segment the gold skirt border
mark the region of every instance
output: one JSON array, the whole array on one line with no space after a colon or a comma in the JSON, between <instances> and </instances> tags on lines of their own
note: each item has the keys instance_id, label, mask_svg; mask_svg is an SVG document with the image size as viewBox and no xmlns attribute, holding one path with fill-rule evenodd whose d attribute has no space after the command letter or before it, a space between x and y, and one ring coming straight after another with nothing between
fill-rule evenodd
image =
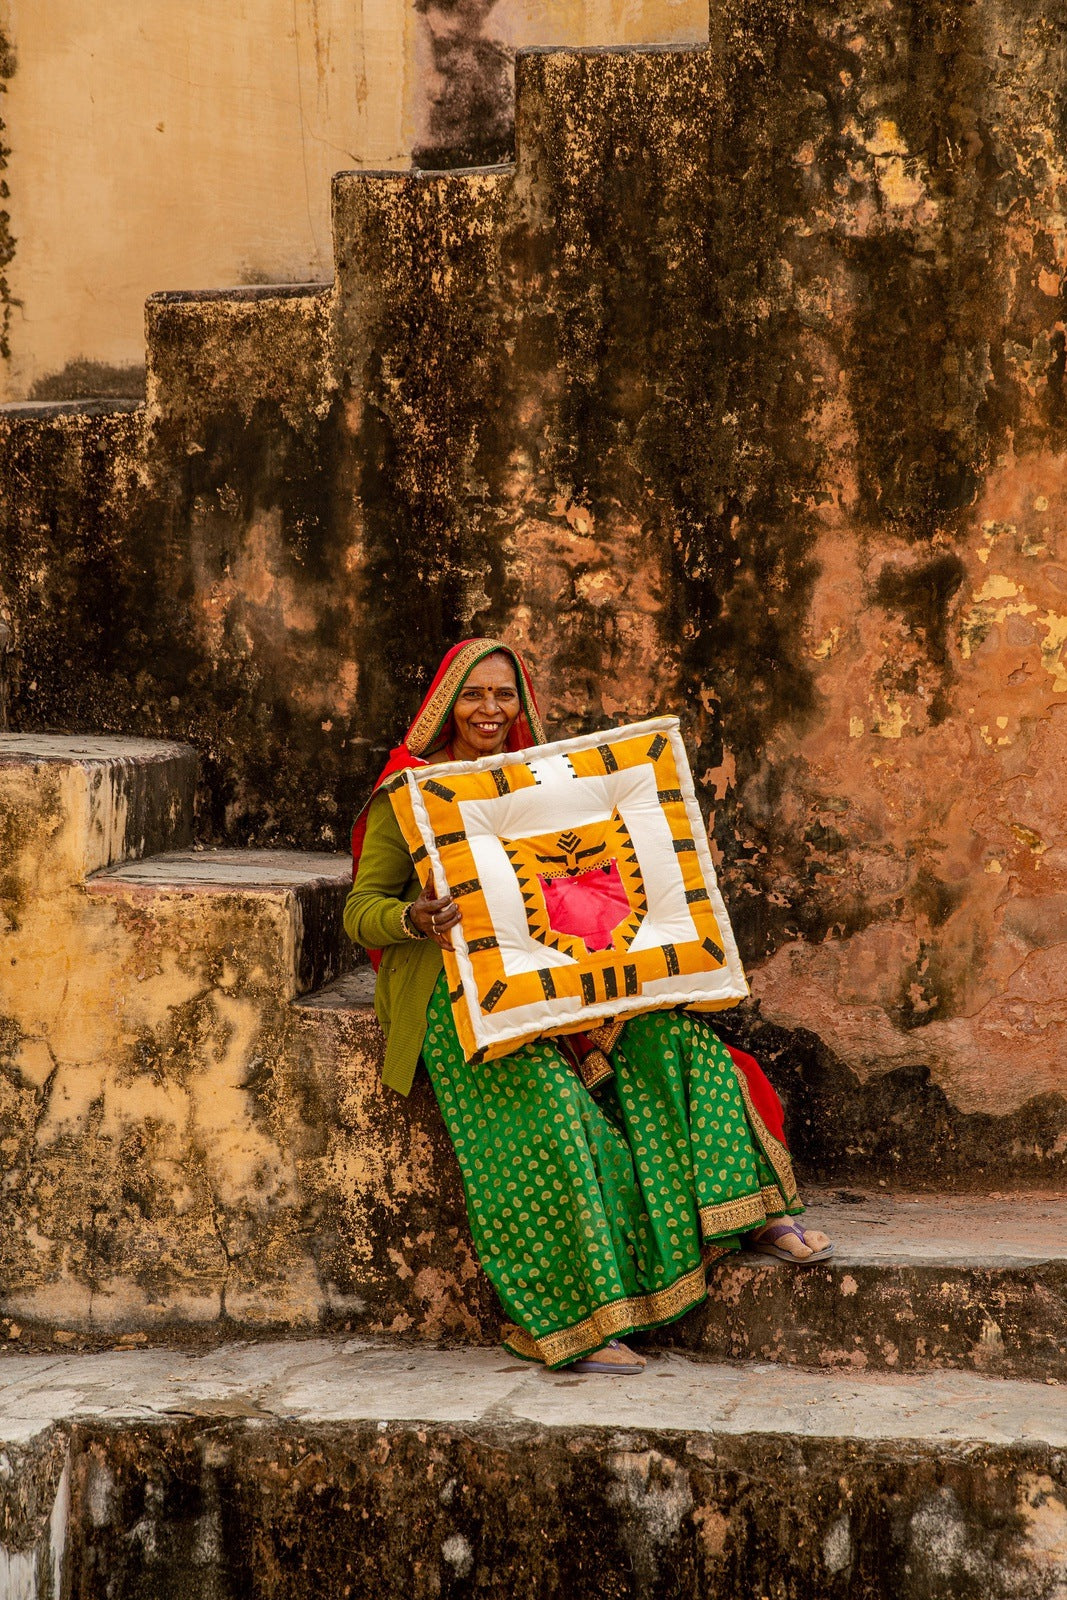
<instances>
[{"instance_id":1,"label":"gold skirt border","mask_svg":"<svg viewBox=\"0 0 1067 1600\"><path fill-rule=\"evenodd\" d=\"M773 1136L755 1108L744 1074L734 1067L734 1076L743 1099L750 1125L778 1179L778 1185L787 1210L799 1204L799 1197L790 1155L787 1147Z\"/></svg>"},{"instance_id":2,"label":"gold skirt border","mask_svg":"<svg viewBox=\"0 0 1067 1600\"><path fill-rule=\"evenodd\" d=\"M600 1307L580 1322L537 1339L512 1323L505 1327L503 1341L506 1348L524 1359L537 1360L550 1368L564 1365L600 1348L612 1338L622 1333L638 1331L674 1320L702 1300L706 1293L705 1265L700 1266L685 1274L667 1288L647 1295L630 1297Z\"/></svg>"}]
</instances>

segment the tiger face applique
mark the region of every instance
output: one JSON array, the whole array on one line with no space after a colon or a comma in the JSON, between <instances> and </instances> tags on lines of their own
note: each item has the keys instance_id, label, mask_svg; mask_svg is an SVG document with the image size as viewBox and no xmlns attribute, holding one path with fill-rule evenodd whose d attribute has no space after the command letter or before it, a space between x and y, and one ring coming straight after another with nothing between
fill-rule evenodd
<instances>
[{"instance_id":1,"label":"tiger face applique","mask_svg":"<svg viewBox=\"0 0 1067 1600\"><path fill-rule=\"evenodd\" d=\"M627 826L616 808L608 819L573 828L515 839L502 838L501 843L518 880L531 938L576 960L598 951L627 951L649 909L638 858Z\"/></svg>"}]
</instances>

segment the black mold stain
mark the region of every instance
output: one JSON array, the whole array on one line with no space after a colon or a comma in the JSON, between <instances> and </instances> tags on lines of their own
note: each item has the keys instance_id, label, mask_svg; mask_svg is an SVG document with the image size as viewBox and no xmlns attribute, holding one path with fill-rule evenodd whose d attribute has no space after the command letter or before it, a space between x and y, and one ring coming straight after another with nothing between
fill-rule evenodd
<instances>
[{"instance_id":1,"label":"black mold stain","mask_svg":"<svg viewBox=\"0 0 1067 1600\"><path fill-rule=\"evenodd\" d=\"M485 31L497 0L416 0L415 11L421 15L429 41L433 84L427 141L413 151L413 167L440 170L489 165L512 158L514 139L514 49Z\"/></svg>"},{"instance_id":2,"label":"black mold stain","mask_svg":"<svg viewBox=\"0 0 1067 1600\"><path fill-rule=\"evenodd\" d=\"M10 215L5 204L0 209L0 359L11 359L9 336L13 310L21 303L11 296L9 281L5 270L13 260L17 241L10 231ZM17 68L16 55L13 45L4 33L0 30L0 94L7 94L7 82L15 75ZM11 195L6 177L2 176L8 168L11 148L3 141L7 123L0 117L0 201L6 202Z\"/></svg>"},{"instance_id":3,"label":"black mold stain","mask_svg":"<svg viewBox=\"0 0 1067 1600\"><path fill-rule=\"evenodd\" d=\"M907 1443L750 1434L688 1437L684 1432L520 1424L280 1424L263 1413L253 1423L209 1417L123 1428L79 1423L71 1438L70 1595L77 1600L105 1591L115 1600L180 1600L191 1592L272 1600L313 1600L330 1593L365 1600L384 1593L439 1600L475 1592L487 1600L533 1600L562 1593L580 1600L667 1600L712 1593L720 1600L856 1593L874 1600L983 1600L991 1591L1031 1596L1048 1591L1040 1552L1032 1549L1020 1509L1020 1483L1046 1484L1051 1504L1063 1493L1063 1458L1046 1444L969 1445L966 1452L923 1439ZM827 1573L824 1531L840 1527L847 1533L842 1571Z\"/></svg>"},{"instance_id":4,"label":"black mold stain","mask_svg":"<svg viewBox=\"0 0 1067 1600\"><path fill-rule=\"evenodd\" d=\"M946 552L911 568L898 568L888 564L880 571L873 587L873 598L880 606L901 616L909 638L923 651L940 676L929 702L929 715L932 726L946 719L951 709L949 691L954 675L951 668L948 643L952 601L966 578L965 564L954 552ZM910 683L902 673L897 675L895 689L913 695L919 685L919 668L913 665Z\"/></svg>"},{"instance_id":5,"label":"black mold stain","mask_svg":"<svg viewBox=\"0 0 1067 1600\"><path fill-rule=\"evenodd\" d=\"M773 812L794 775L782 750L818 709L803 647L820 511L835 495L823 395L850 398L859 436L863 521L907 538L950 537L1010 426L1017 447L1055 444L1062 394L1061 301L1040 296L1026 273L1008 294L1004 227L1044 182L1038 133L1064 134L1063 40L1031 0L998 19L1008 54L991 49L987 11L954 1L840 8L733 1L716 12L714 50L544 54L524 59L523 160L511 199L475 244L462 241L492 205L459 176L437 222L384 211L373 239L340 216L340 258L370 251L363 288L390 277L369 330L353 315L330 353L358 423L320 406L305 364L264 331L255 363L209 324L157 318L152 337L164 411L143 448L134 422L116 418L9 428L14 596L25 659L10 707L14 723L186 736L202 749L207 836L242 842L336 843L442 650L463 633L506 627L523 597L505 575L516 520L528 514L558 529L570 576L538 621L578 725L604 720L605 686L651 667L629 656L623 617L579 598L583 546L556 507L587 504L605 535L589 559L624 564L610 530L625 523L651 573L665 705L683 711L699 777L729 749L738 761L738 784L714 809L726 884L748 957L773 949L783 936L864 924L862 903L826 905L818 876L836 842L819 828L784 829ZM269 638L239 596L210 646L191 610L232 572L251 527L273 518L295 595L316 613L309 640ZM884 212L866 238L849 223L849 204L880 193L853 124L869 139L880 119L893 119L941 211L930 235ZM954 557L940 552L912 586L884 575L880 592L937 670L943 670ZM310 674L336 671L342 659L360 668L359 711L351 717L314 716L299 702ZM462 38L485 36L487 6L433 9ZM1056 262L1051 220L1036 219L1033 273ZM1025 395L1007 346L1034 350L1036 398ZM508 497L512 454L530 461L520 504ZM774 906L768 892L783 877L797 904ZM218 357L196 364L205 327ZM1019 61L1046 63L1023 83Z\"/></svg>"},{"instance_id":6,"label":"black mold stain","mask_svg":"<svg viewBox=\"0 0 1067 1600\"><path fill-rule=\"evenodd\" d=\"M28 398L32 400L83 400L124 398L145 399L146 373L143 365L114 365L92 360L77 359L68 362L61 371L38 380L31 387Z\"/></svg>"},{"instance_id":7,"label":"black mold stain","mask_svg":"<svg viewBox=\"0 0 1067 1600\"><path fill-rule=\"evenodd\" d=\"M813 1033L804 1029L789 1029L763 1021L754 1005L715 1016L716 1033L758 1057L785 1103L788 1142L804 1181L830 1183L904 1182L918 1189L986 1190L997 1187L1059 1185L1067 1179L1067 1097L1056 1093L1039 1094L1010 1114L966 1113L955 1107L921 1061L921 1036L915 1040L920 1062L876 1075L864 1082Z\"/></svg>"},{"instance_id":8,"label":"black mold stain","mask_svg":"<svg viewBox=\"0 0 1067 1600\"><path fill-rule=\"evenodd\" d=\"M365 362L351 380L361 393L362 419L346 464L359 508L363 557L359 604L367 636L376 642L361 664L361 728L373 756L366 770L368 787L381 752L398 742L440 658L459 638L483 632L494 617L506 613L513 592L505 577L493 519L487 514L490 489L487 474L501 471L500 413L506 355L496 281L498 232L459 180L426 179L383 193L362 211L359 224L360 274L374 276L377 308ZM496 216L497 199L485 200L489 219Z\"/></svg>"},{"instance_id":9,"label":"black mold stain","mask_svg":"<svg viewBox=\"0 0 1067 1600\"><path fill-rule=\"evenodd\" d=\"M925 919L932 929L941 926L958 906L963 896L963 888L958 884L946 884L926 868L922 866L913 878L909 890L909 905L914 912Z\"/></svg>"}]
</instances>

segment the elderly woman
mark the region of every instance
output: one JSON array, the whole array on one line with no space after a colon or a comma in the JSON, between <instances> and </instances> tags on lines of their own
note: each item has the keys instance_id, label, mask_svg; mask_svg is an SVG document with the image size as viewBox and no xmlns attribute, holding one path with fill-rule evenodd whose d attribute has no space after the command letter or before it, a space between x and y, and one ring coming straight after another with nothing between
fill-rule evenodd
<instances>
[{"instance_id":1,"label":"elderly woman","mask_svg":"<svg viewBox=\"0 0 1067 1600\"><path fill-rule=\"evenodd\" d=\"M451 1013L442 955L462 917L459 907L431 881L423 888L387 796L373 794L353 829L354 883L343 914L346 931L379 965L374 1003L387 1039L383 1082L406 1095L421 1058L429 1074L461 1168L475 1248L511 1320L504 1343L515 1355L583 1372L636 1374L645 1363L617 1337L674 1320L706 1298L705 1266L741 1243L796 1265L824 1260L832 1249L824 1234L806 1233L793 1220L801 1211L776 1095L752 1058L727 1049L704 1019L673 1009L628 1018L597 1074L582 1073L581 1042L543 1037L502 1059L476 1065L465 1061ZM530 678L518 654L497 640L467 640L447 654L414 721L377 782L408 766L474 759L545 742Z\"/></svg>"}]
</instances>

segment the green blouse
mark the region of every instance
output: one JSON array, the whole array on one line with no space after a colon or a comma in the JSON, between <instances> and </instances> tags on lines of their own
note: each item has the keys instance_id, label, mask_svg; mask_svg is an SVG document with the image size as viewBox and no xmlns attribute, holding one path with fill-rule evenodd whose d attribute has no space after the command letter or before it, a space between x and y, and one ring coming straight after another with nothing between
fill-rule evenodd
<instances>
[{"instance_id":1,"label":"green blouse","mask_svg":"<svg viewBox=\"0 0 1067 1600\"><path fill-rule=\"evenodd\" d=\"M412 903L420 893L418 875L387 796L378 794L371 802L365 839L357 875L346 902L343 918L345 932L357 944L384 951L375 989L375 1009L387 1040L382 1082L405 1095L410 1091L425 1035L427 1006L444 962L440 948L432 939L412 940L402 930L401 917L405 903Z\"/></svg>"}]
</instances>

